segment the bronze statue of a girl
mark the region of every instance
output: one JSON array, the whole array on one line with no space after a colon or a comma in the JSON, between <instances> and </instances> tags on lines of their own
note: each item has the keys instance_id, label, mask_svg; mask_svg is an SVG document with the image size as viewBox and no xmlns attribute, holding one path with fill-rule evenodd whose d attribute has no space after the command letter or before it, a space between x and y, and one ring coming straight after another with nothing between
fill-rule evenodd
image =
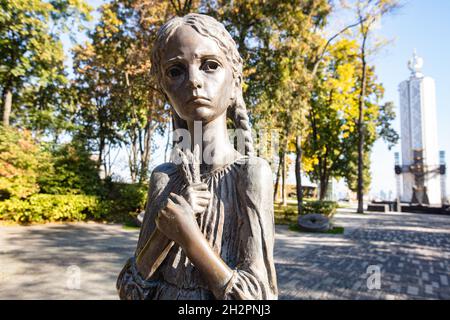
<instances>
[{"instance_id":1,"label":"bronze statue of a girl","mask_svg":"<svg viewBox=\"0 0 450 320\"><path fill-rule=\"evenodd\" d=\"M152 55L152 70L156 76L160 86L172 107L174 129L187 129L195 143L185 152L177 151L178 160L160 165L153 171L150 180L148 202L136 250L135 256L129 259L118 277L117 288L121 299L277 299L277 284L273 257L274 235L273 198L273 181L271 169L266 161L253 155L253 147L248 117L242 95L242 60L232 38L221 23L209 16L197 13L171 19L159 31ZM243 141L243 150L237 151L229 139L227 128L227 117L231 118ZM194 127L200 123L201 133Z\"/></svg>"}]
</instances>

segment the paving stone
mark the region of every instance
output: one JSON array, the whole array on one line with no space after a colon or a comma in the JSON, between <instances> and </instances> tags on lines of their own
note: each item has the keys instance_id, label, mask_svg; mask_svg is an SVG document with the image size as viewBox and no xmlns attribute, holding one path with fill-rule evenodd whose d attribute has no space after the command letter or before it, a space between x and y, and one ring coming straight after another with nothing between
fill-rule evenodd
<instances>
[{"instance_id":1,"label":"paving stone","mask_svg":"<svg viewBox=\"0 0 450 320\"><path fill-rule=\"evenodd\" d=\"M430 295L433 294L433 287L430 285L425 285L425 293L430 294Z\"/></svg>"},{"instance_id":2,"label":"paving stone","mask_svg":"<svg viewBox=\"0 0 450 320\"><path fill-rule=\"evenodd\" d=\"M418 295L419 291L419 288L417 287L412 286L408 286L407 291L408 294L411 295Z\"/></svg>"},{"instance_id":3,"label":"paving stone","mask_svg":"<svg viewBox=\"0 0 450 320\"><path fill-rule=\"evenodd\" d=\"M443 286L448 286L448 279L446 275L440 275L440 281Z\"/></svg>"}]
</instances>

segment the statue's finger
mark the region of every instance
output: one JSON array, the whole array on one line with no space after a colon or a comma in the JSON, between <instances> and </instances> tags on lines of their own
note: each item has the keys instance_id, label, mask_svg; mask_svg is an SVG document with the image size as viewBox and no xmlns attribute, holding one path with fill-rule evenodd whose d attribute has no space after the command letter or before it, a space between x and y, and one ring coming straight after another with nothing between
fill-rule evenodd
<instances>
[{"instance_id":1,"label":"statue's finger","mask_svg":"<svg viewBox=\"0 0 450 320\"><path fill-rule=\"evenodd\" d=\"M197 200L197 205L199 205L203 207L204 207L208 206L210 202L209 199L205 199L199 198Z\"/></svg>"},{"instance_id":2,"label":"statue's finger","mask_svg":"<svg viewBox=\"0 0 450 320\"><path fill-rule=\"evenodd\" d=\"M197 191L195 194L196 197L206 199L211 199L212 197L210 192L206 191Z\"/></svg>"},{"instance_id":3,"label":"statue's finger","mask_svg":"<svg viewBox=\"0 0 450 320\"><path fill-rule=\"evenodd\" d=\"M207 191L208 189L208 185L204 183L195 183L197 184L193 184L192 187L195 191Z\"/></svg>"},{"instance_id":4,"label":"statue's finger","mask_svg":"<svg viewBox=\"0 0 450 320\"><path fill-rule=\"evenodd\" d=\"M166 207L171 209L175 207L177 203L176 204L177 199L176 201L170 194L167 200L167 204Z\"/></svg>"},{"instance_id":5,"label":"statue's finger","mask_svg":"<svg viewBox=\"0 0 450 320\"><path fill-rule=\"evenodd\" d=\"M170 193L169 197L171 201L175 204L188 204L186 200L184 199L185 198L174 193Z\"/></svg>"}]
</instances>

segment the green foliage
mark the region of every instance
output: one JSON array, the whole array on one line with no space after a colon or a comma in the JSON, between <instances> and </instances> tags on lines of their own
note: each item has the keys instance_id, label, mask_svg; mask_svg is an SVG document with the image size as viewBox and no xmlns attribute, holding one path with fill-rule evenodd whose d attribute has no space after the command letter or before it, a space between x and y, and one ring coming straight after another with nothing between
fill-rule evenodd
<instances>
[{"instance_id":1,"label":"green foliage","mask_svg":"<svg viewBox=\"0 0 450 320\"><path fill-rule=\"evenodd\" d=\"M297 204L290 204L290 202L287 206L277 205L274 206L274 212L275 224L282 225L288 225L296 222L298 217L297 210Z\"/></svg>"},{"instance_id":2,"label":"green foliage","mask_svg":"<svg viewBox=\"0 0 450 320\"><path fill-rule=\"evenodd\" d=\"M345 230L344 227L337 226L333 226L331 229L325 232L323 232L321 233L328 234L343 234ZM294 223L289 225L289 230L298 232L303 233L318 233L316 232L308 232L301 228L300 227L297 223Z\"/></svg>"},{"instance_id":3,"label":"green foliage","mask_svg":"<svg viewBox=\"0 0 450 320\"><path fill-rule=\"evenodd\" d=\"M0 219L15 221L21 223L59 221L77 221L89 219L104 219L112 221L127 221L144 209L148 187L144 184L136 184L116 183L109 180L101 181L98 174L97 163L90 159L90 154L81 142L74 142L61 145L55 145L35 142L29 131L0 127Z\"/></svg>"},{"instance_id":4,"label":"green foliage","mask_svg":"<svg viewBox=\"0 0 450 320\"><path fill-rule=\"evenodd\" d=\"M164 106L164 98L156 88L156 83L150 72L151 64L150 60L152 43L156 37L157 27L164 23L166 17L163 13L168 10L169 2L147 3L140 1L119 1L115 0L101 6L99 22L89 34L89 41L74 48L74 70L76 78L75 87L77 91L79 107L77 121L79 125L79 134L91 142L93 149L99 153L99 163L104 167L105 175L110 175L107 164L106 155L110 147L121 145L127 150L130 174L132 182L147 182L151 151L151 143L155 131L164 128L168 118L168 113Z\"/></svg>"},{"instance_id":5,"label":"green foliage","mask_svg":"<svg viewBox=\"0 0 450 320\"><path fill-rule=\"evenodd\" d=\"M282 140L281 147L286 151L288 141L298 135L305 126L305 116L309 107L307 102L311 91L312 77L308 64L323 41L320 35L320 31L324 26L331 9L329 2L325 0L305 1L285 1L267 2L263 5L258 1L219 1L217 8L213 7L212 14L217 16L220 21L224 21L231 33L237 41L239 50L245 61L244 72L246 87L245 97L255 126L263 128L279 129Z\"/></svg>"},{"instance_id":6,"label":"green foliage","mask_svg":"<svg viewBox=\"0 0 450 320\"><path fill-rule=\"evenodd\" d=\"M331 45L318 70L318 75L311 97L311 106L308 117L309 126L307 131L308 137L304 143L304 168L311 180L320 182L319 198L323 199L326 193L330 178L345 178L350 187L355 191L358 155L357 151L358 143L358 136L357 132L360 90L361 84L359 78L362 66L359 56L358 43L354 40L343 39ZM370 151L375 141L379 138L383 138L392 145L396 143L398 136L392 126L392 122L395 117L392 103L380 104L384 89L377 81L374 67L367 68L364 103L364 128L365 132L364 143L364 189L368 190L370 186Z\"/></svg>"},{"instance_id":7,"label":"green foliage","mask_svg":"<svg viewBox=\"0 0 450 320\"><path fill-rule=\"evenodd\" d=\"M378 118L377 132L379 137L380 137L388 144L388 148L390 149L397 144L399 140L399 136L397 132L392 128L392 122L396 117L395 110L395 106L392 102L388 102L380 106L380 110Z\"/></svg>"},{"instance_id":8,"label":"green foliage","mask_svg":"<svg viewBox=\"0 0 450 320\"><path fill-rule=\"evenodd\" d=\"M60 39L61 33L69 30L74 31L73 27L90 18L90 8L83 0L54 0L50 1L36 0L0 0L0 87L3 93L9 92L13 94L12 108L14 121L24 127L37 130L51 130L58 122L47 119L55 117L54 113L64 114L66 98L62 92L67 84L66 73L64 69L64 56L62 43Z\"/></svg>"},{"instance_id":9,"label":"green foliage","mask_svg":"<svg viewBox=\"0 0 450 320\"><path fill-rule=\"evenodd\" d=\"M351 161L348 162L345 168L345 177L348 187L351 191L356 192L358 188L357 187L358 178L357 161L357 150L348 153L347 156L351 157ZM363 188L363 192L366 193L369 191L371 180L370 168L371 162L370 156L371 156L370 150L366 150L363 154L363 177L364 183Z\"/></svg>"},{"instance_id":10,"label":"green foliage","mask_svg":"<svg viewBox=\"0 0 450 320\"><path fill-rule=\"evenodd\" d=\"M0 199L13 197L24 198L36 193L59 194L84 194L97 195L101 193L101 183L95 161L91 160L89 152L79 143L70 143L62 145L40 144L34 141L29 131L5 128L0 125Z\"/></svg>"},{"instance_id":11,"label":"green foliage","mask_svg":"<svg viewBox=\"0 0 450 320\"><path fill-rule=\"evenodd\" d=\"M38 182L42 193L51 194L78 194L99 195L102 191L101 181L98 172L96 161L92 160L90 154L81 143L73 142L61 145L50 146L52 157L52 162L49 170L40 174L38 178Z\"/></svg>"},{"instance_id":12,"label":"green foliage","mask_svg":"<svg viewBox=\"0 0 450 320\"><path fill-rule=\"evenodd\" d=\"M110 214L110 218L114 220L120 220L127 217L135 216L145 209L145 205L147 197L148 186L143 184L130 184L107 181L105 186L106 192L106 199L113 204Z\"/></svg>"},{"instance_id":13,"label":"green foliage","mask_svg":"<svg viewBox=\"0 0 450 320\"><path fill-rule=\"evenodd\" d=\"M24 200L13 198L4 201L0 201L0 220L12 220L19 223L36 223L62 221L80 221L88 219L100 219L106 216L110 209L109 203L104 201L100 201L98 197L94 196L80 195L58 195L36 194Z\"/></svg>"},{"instance_id":14,"label":"green foliage","mask_svg":"<svg viewBox=\"0 0 450 320\"><path fill-rule=\"evenodd\" d=\"M3 95L13 93L12 125L23 129L19 132L0 131L0 201L6 199L17 207L25 207L37 193L60 195L95 195L110 208L108 218L134 215L144 208L147 189L145 183L151 158L154 133L162 131L169 118L164 98L160 94L150 73L150 52L157 30L171 16L197 12L210 14L225 24L235 40L244 61L244 96L254 129L279 129L281 154L296 151L294 141L297 136L302 138L303 168L312 180L321 182L320 196L325 195L329 179L344 177L352 190L356 190L358 152L358 107L363 109L362 125L364 136L364 189L370 186L370 151L375 140L382 137L392 146L399 138L390 125L395 116L393 104L380 104L384 89L376 78L375 69L368 64L365 85L361 85L362 65L358 43L347 39L324 38L329 16L336 7L336 3L328 0L295 1L223 0L208 1L194 0L171 1L113 0L100 6L98 22L88 34L88 42L74 46L74 79L69 83L65 66L61 35L88 20L90 7L82 0L0 0L0 90ZM121 145L127 152L132 185L100 181L98 173L101 165L106 176L110 176L110 149ZM359 0L348 4L353 8L368 8L367 18L361 21L360 33L365 31L396 2L392 0L373 1ZM294 221L297 215L297 207L289 206L276 212L276 220L285 222ZM87 142L57 145L58 136L70 129L73 138ZM52 138L57 143L46 145L35 142L27 130L31 130L36 141L44 137ZM273 162L273 155L263 150L259 155ZM361 106L358 99L363 86L365 90ZM90 160L90 154L98 153L98 161ZM310 210L331 210L313 205Z\"/></svg>"},{"instance_id":15,"label":"green foliage","mask_svg":"<svg viewBox=\"0 0 450 320\"><path fill-rule=\"evenodd\" d=\"M348 140L354 140L355 120L357 113L358 92L357 71L359 64L357 57L357 42L343 39L330 46L317 71L317 76L310 100L311 107L307 118L308 122L307 138L304 143L304 169L312 180L320 182L319 198L324 198L330 177L338 178L344 175L343 167L351 160L346 156L350 148L356 147Z\"/></svg>"},{"instance_id":16,"label":"green foliage","mask_svg":"<svg viewBox=\"0 0 450 320\"><path fill-rule=\"evenodd\" d=\"M332 218L337 211L338 205L336 202L330 201L312 201L308 200L303 202L303 214L322 214L330 218ZM275 224L288 225L297 222L298 217L298 213L297 204L288 204L287 206L277 205L274 206Z\"/></svg>"},{"instance_id":17,"label":"green foliage","mask_svg":"<svg viewBox=\"0 0 450 320\"><path fill-rule=\"evenodd\" d=\"M39 173L47 171L48 169L49 154L42 151L40 147L33 139L29 131L25 130L21 131L20 130L5 128L0 125L0 200L12 197L21 198L25 198L39 191L39 186L37 181Z\"/></svg>"},{"instance_id":18,"label":"green foliage","mask_svg":"<svg viewBox=\"0 0 450 320\"><path fill-rule=\"evenodd\" d=\"M303 214L321 214L330 218L332 218L336 212L338 207L338 203L331 201L305 201L303 205Z\"/></svg>"}]
</instances>

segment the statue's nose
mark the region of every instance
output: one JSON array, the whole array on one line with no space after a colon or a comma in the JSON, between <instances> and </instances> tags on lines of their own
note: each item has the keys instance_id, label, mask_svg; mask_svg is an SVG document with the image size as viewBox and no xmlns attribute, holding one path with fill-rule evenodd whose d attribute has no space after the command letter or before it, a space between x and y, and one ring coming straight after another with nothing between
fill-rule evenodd
<instances>
[{"instance_id":1,"label":"statue's nose","mask_svg":"<svg viewBox=\"0 0 450 320\"><path fill-rule=\"evenodd\" d=\"M202 84L200 72L199 70L195 70L195 68L190 68L189 72L189 76L188 83L189 88L193 89L197 89L202 88Z\"/></svg>"}]
</instances>

